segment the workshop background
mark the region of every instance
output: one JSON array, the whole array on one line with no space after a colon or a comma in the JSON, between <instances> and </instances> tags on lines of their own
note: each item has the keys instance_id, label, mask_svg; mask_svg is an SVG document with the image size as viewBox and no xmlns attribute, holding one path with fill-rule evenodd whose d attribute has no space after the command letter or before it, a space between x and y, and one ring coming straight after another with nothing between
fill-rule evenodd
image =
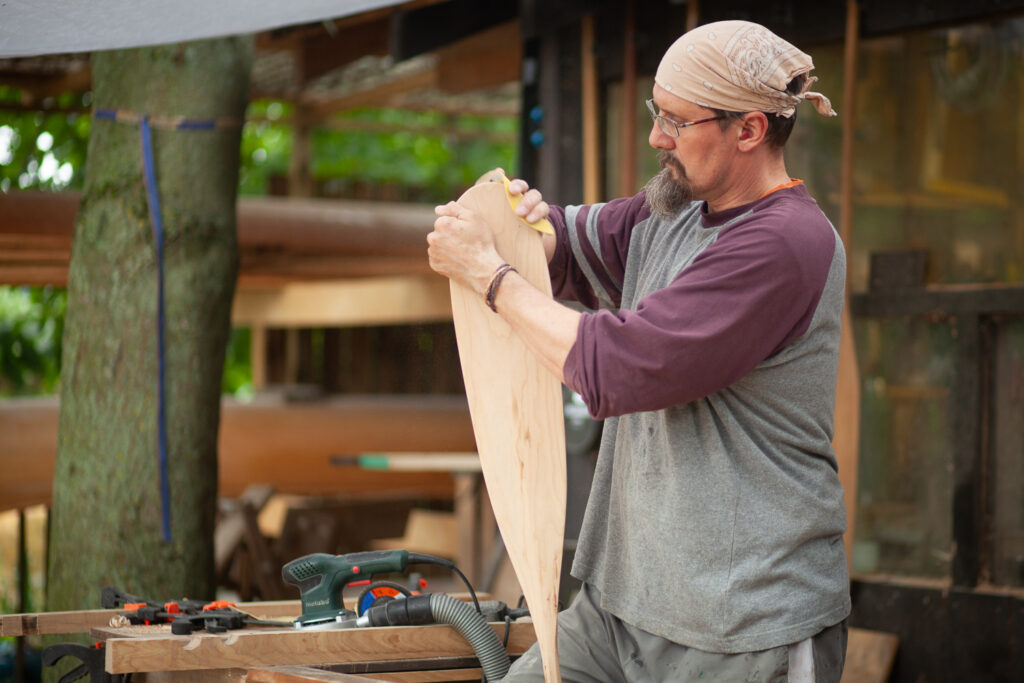
<instances>
[{"instance_id":1,"label":"workshop background","mask_svg":"<svg viewBox=\"0 0 1024 683\"><path fill-rule=\"evenodd\" d=\"M643 101L664 48L691 23L738 17L760 22L813 55L820 88L841 114L835 119L801 115L786 155L791 174L803 179L837 227L845 221L859 391L858 467L852 543L853 625L899 636L889 681L1024 681L1024 115L1024 1L856 2L621 0L494 4L441 0L391 3L358 14L256 32L238 158L238 271L223 369L216 526L209 520L210 571L218 590L247 599L295 598L280 580L280 565L307 552L342 552L397 545L454 558L479 588L514 597L519 592L496 539L478 472L440 455L474 451L444 283L430 273L423 256L434 204L454 198L495 165L527 179L555 203L590 201L637 191L656 168ZM91 55L79 52L0 58L0 397L0 552L0 612L44 609L47 518L54 478L68 270L95 106ZM571 557L599 426L566 394L570 486L566 554ZM158 510L161 496L155 482L135 494ZM0 642L0 681L16 650ZM370 454L414 454L419 465L397 458Z\"/></svg>"}]
</instances>

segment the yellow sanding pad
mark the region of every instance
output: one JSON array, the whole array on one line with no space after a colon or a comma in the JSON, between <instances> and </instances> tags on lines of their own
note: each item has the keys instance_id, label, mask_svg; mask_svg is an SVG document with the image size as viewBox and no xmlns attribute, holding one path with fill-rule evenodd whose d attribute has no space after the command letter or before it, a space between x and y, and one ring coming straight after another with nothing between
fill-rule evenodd
<instances>
[{"instance_id":1,"label":"yellow sanding pad","mask_svg":"<svg viewBox=\"0 0 1024 683\"><path fill-rule=\"evenodd\" d=\"M506 195L510 205L514 210L524 196L518 194L514 195L509 191L510 180L498 169L486 173L477 180L476 185L485 182L500 182L504 184ZM538 221L532 222L528 222L523 218L519 218L525 223L539 232L547 234L554 234L554 230L552 225L548 219L544 218Z\"/></svg>"}]
</instances>

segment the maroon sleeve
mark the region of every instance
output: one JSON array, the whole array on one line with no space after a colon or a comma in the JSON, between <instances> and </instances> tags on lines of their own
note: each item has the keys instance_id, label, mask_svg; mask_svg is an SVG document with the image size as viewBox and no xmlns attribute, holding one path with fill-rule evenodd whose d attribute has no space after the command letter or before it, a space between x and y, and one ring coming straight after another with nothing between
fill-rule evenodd
<instances>
[{"instance_id":1,"label":"maroon sleeve","mask_svg":"<svg viewBox=\"0 0 1024 683\"><path fill-rule=\"evenodd\" d=\"M604 204L579 206L572 225L566 225L566 209L552 205L549 217L556 230L556 249L549 266L554 296L559 299L576 301L590 308L599 308L599 297L592 282L587 277L580 259L585 260L586 267L594 274L597 284L608 299L619 305L629 243L633 228L651 215L645 200L645 192L632 197L613 200ZM592 211L597 211L596 231L597 245L593 244L593 237L588 234L587 223ZM569 229L575 232L575 240L569 233ZM579 245L573 250L572 243Z\"/></svg>"},{"instance_id":2,"label":"maroon sleeve","mask_svg":"<svg viewBox=\"0 0 1024 683\"><path fill-rule=\"evenodd\" d=\"M635 310L601 311L581 317L575 342L565 362L566 383L583 397L593 416L601 418L680 405L715 392L735 382L807 330L823 290L832 261L836 237L827 220L813 223L813 229L792 229L792 224L766 227L758 223L724 229L717 239L666 287L640 300Z\"/></svg>"}]
</instances>

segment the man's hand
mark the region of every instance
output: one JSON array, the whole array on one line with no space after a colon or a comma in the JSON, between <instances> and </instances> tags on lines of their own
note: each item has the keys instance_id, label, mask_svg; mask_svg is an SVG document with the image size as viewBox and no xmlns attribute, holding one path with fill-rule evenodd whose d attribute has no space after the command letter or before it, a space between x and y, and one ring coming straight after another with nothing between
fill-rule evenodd
<instances>
[{"instance_id":1,"label":"man's hand","mask_svg":"<svg viewBox=\"0 0 1024 683\"><path fill-rule=\"evenodd\" d=\"M492 231L482 218L456 202L435 207L436 218L433 231L427 236L429 264L436 272L471 288L483 298L496 271L504 262L496 250ZM564 382L563 367L570 348L575 342L581 314L558 303L516 273L510 273L503 281L496 300L498 312L558 379ZM529 222L548 217L549 207L537 190L530 190L525 180L517 179L509 182L509 192L524 195L515 212ZM546 256L550 262L555 246L554 235L542 234Z\"/></svg>"},{"instance_id":2,"label":"man's hand","mask_svg":"<svg viewBox=\"0 0 1024 683\"><path fill-rule=\"evenodd\" d=\"M515 209L516 214L523 218L529 223L533 223L547 217L549 213L549 205L544 201L540 192L535 189L530 189L528 183L521 179L511 179L508 188L510 193L524 195L522 199Z\"/></svg>"},{"instance_id":3,"label":"man's hand","mask_svg":"<svg viewBox=\"0 0 1024 683\"><path fill-rule=\"evenodd\" d=\"M493 232L484 221L470 210L453 201L435 208L436 219L433 232L427 235L429 264L433 270L484 295L494 272L503 262L494 245Z\"/></svg>"},{"instance_id":4,"label":"man's hand","mask_svg":"<svg viewBox=\"0 0 1024 683\"><path fill-rule=\"evenodd\" d=\"M515 208L515 213L531 224L549 216L550 206L544 201L540 192L535 189L530 189L528 183L521 179L514 179L509 182L508 188L510 193L524 195L522 199ZM556 247L556 239L553 235L543 234L542 238L546 259L550 264Z\"/></svg>"}]
</instances>

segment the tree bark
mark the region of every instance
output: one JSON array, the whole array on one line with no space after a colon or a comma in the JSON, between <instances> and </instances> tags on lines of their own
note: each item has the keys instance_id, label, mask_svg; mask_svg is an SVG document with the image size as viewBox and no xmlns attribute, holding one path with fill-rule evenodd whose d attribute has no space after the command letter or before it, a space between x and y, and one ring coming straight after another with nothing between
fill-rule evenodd
<instances>
[{"instance_id":1,"label":"tree bark","mask_svg":"<svg viewBox=\"0 0 1024 683\"><path fill-rule=\"evenodd\" d=\"M213 598L213 534L217 486L217 441L222 371L238 264L235 203L238 182L240 126L234 125L208 130L152 129L155 169L164 225L167 451L169 470L172 541L163 541L158 454L157 268L154 231L145 192L139 125L93 118L84 193L77 219L70 264L57 454L48 566L47 609L52 610L98 608L101 587L109 584L152 599ZM157 117L243 120L252 58L251 38L231 38L93 54L93 108L114 109Z\"/></svg>"}]
</instances>

